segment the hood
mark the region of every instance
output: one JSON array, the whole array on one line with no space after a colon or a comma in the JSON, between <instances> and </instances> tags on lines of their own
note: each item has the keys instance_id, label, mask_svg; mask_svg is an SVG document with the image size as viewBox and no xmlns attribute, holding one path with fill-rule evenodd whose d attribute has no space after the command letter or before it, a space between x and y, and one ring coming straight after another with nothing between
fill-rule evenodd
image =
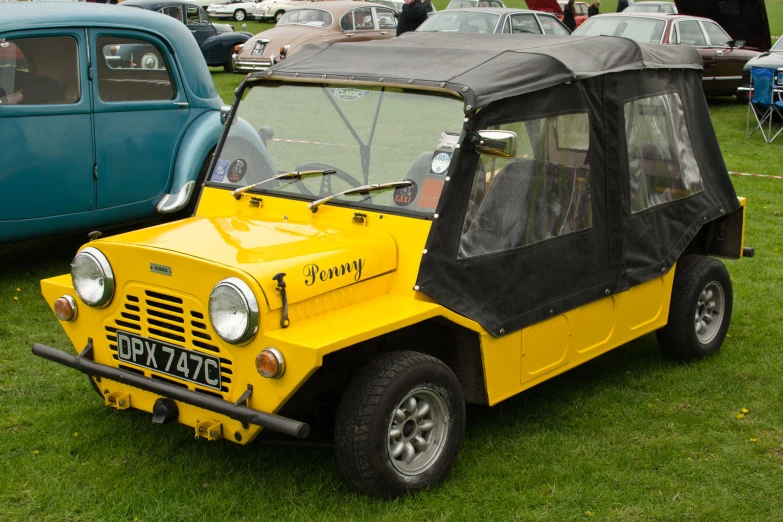
<instances>
[{"instance_id":1,"label":"hood","mask_svg":"<svg viewBox=\"0 0 783 522\"><path fill-rule=\"evenodd\" d=\"M227 24L216 24L214 23L212 24L218 34L230 32L234 32L234 28L231 25Z\"/></svg>"},{"instance_id":2,"label":"hood","mask_svg":"<svg viewBox=\"0 0 783 522\"><path fill-rule=\"evenodd\" d=\"M722 0L718 3L714 0L674 0L680 14L692 15L711 19L715 21L729 33L732 38L746 41L746 48L761 51L767 51L771 46L771 40L769 24L764 0Z\"/></svg>"},{"instance_id":3,"label":"hood","mask_svg":"<svg viewBox=\"0 0 783 522\"><path fill-rule=\"evenodd\" d=\"M299 25L287 25L262 32L247 41L243 46L239 54L242 59L269 59L271 55L278 56L280 47L290 45L290 52L295 51L299 47L313 40L323 38L333 33L333 28L327 28ZM249 56L257 40L270 40L263 53L263 56Z\"/></svg>"},{"instance_id":4,"label":"hood","mask_svg":"<svg viewBox=\"0 0 783 522\"><path fill-rule=\"evenodd\" d=\"M223 265L245 272L259 283L273 309L279 307L280 299L270 299L276 295L277 284L271 277L284 272L289 303L294 303L393 271L397 268L397 248L394 239L386 232L349 223L337 229L331 222L318 227L310 223L245 219L232 215L223 217L195 217L160 226L119 235L105 240L107 242L161 249Z\"/></svg>"},{"instance_id":5,"label":"hood","mask_svg":"<svg viewBox=\"0 0 783 522\"><path fill-rule=\"evenodd\" d=\"M762 67L767 67L777 69L783 68L783 48L779 51L774 51L756 56L752 58L745 64L743 69L749 71L751 66Z\"/></svg>"},{"instance_id":6,"label":"hood","mask_svg":"<svg viewBox=\"0 0 783 522\"><path fill-rule=\"evenodd\" d=\"M564 14L562 9L556 0L526 0L527 5L529 9L533 10L546 12L553 13L558 15L562 15Z\"/></svg>"}]
</instances>

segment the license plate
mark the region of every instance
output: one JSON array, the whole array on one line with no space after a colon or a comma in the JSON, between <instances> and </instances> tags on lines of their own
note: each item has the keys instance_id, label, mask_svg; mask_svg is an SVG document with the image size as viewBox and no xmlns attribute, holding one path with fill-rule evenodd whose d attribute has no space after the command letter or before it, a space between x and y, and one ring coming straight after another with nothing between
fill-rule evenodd
<instances>
[{"instance_id":1,"label":"license plate","mask_svg":"<svg viewBox=\"0 0 783 522\"><path fill-rule=\"evenodd\" d=\"M142 337L122 331L116 331L118 358L122 362L148 369L182 380L192 382L210 388L219 390L221 387L220 358L186 349L156 340Z\"/></svg>"},{"instance_id":2,"label":"license plate","mask_svg":"<svg viewBox=\"0 0 783 522\"><path fill-rule=\"evenodd\" d=\"M251 51L251 56L262 56L264 52L266 44L267 43L260 42L256 42L254 45L253 49Z\"/></svg>"}]
</instances>

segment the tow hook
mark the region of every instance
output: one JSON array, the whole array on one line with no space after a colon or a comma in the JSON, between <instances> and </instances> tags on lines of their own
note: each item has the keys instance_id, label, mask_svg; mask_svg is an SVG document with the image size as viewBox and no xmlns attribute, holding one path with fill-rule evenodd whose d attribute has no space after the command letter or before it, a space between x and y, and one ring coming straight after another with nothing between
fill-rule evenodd
<instances>
[{"instance_id":1,"label":"tow hook","mask_svg":"<svg viewBox=\"0 0 783 522\"><path fill-rule=\"evenodd\" d=\"M288 303L286 289L286 284L283 278L285 277L286 273L279 273L271 278L277 282L277 288L281 296L282 302L282 313L280 323L281 328L286 328L290 325L290 321L288 315Z\"/></svg>"}]
</instances>

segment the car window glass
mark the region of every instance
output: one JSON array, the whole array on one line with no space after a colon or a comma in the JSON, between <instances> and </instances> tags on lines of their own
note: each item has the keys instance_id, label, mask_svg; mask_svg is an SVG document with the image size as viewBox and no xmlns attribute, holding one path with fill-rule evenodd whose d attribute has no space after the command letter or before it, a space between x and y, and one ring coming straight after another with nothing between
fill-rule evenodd
<instances>
[{"instance_id":1,"label":"car window glass","mask_svg":"<svg viewBox=\"0 0 783 522\"><path fill-rule=\"evenodd\" d=\"M362 30L374 30L372 12L372 8L368 7L360 8L354 9L345 14L341 22L341 27L345 30L351 30L351 25L353 26L353 30L361 31Z\"/></svg>"},{"instance_id":2,"label":"car window glass","mask_svg":"<svg viewBox=\"0 0 783 522\"><path fill-rule=\"evenodd\" d=\"M515 132L518 138L517 157L506 159L483 157L479 160L463 225L458 257L463 258L515 249L573 232L590 228L592 224L589 165L586 161L589 147L589 118L587 113L582 112L500 125L491 128Z\"/></svg>"},{"instance_id":3,"label":"car window glass","mask_svg":"<svg viewBox=\"0 0 783 522\"><path fill-rule=\"evenodd\" d=\"M679 39L678 43L700 47L705 47L707 44L704 35L698 22L694 20L680 21L677 26L679 35Z\"/></svg>"},{"instance_id":4,"label":"car window glass","mask_svg":"<svg viewBox=\"0 0 783 522\"><path fill-rule=\"evenodd\" d=\"M496 7L500 8L504 7L503 3L496 0L492 0L490 3L490 7Z\"/></svg>"},{"instance_id":5,"label":"car window glass","mask_svg":"<svg viewBox=\"0 0 783 522\"><path fill-rule=\"evenodd\" d=\"M668 14L674 14L675 10L673 4L662 4L662 11Z\"/></svg>"},{"instance_id":6,"label":"car window glass","mask_svg":"<svg viewBox=\"0 0 783 522\"><path fill-rule=\"evenodd\" d=\"M452 0L447 7L447 9L458 8L468 8L477 7L478 3L477 0Z\"/></svg>"},{"instance_id":7,"label":"car window glass","mask_svg":"<svg viewBox=\"0 0 783 522\"><path fill-rule=\"evenodd\" d=\"M187 25L192 26L196 26L201 25L201 17L200 8L197 6L186 6L186 19Z\"/></svg>"},{"instance_id":8,"label":"car window glass","mask_svg":"<svg viewBox=\"0 0 783 522\"><path fill-rule=\"evenodd\" d=\"M543 28L545 34L562 35L569 35L570 33L568 29L554 17L550 16L545 16L539 15L538 17L541 24Z\"/></svg>"},{"instance_id":9,"label":"car window glass","mask_svg":"<svg viewBox=\"0 0 783 522\"><path fill-rule=\"evenodd\" d=\"M97 73L99 98L105 102L116 102L166 100L174 99L176 93L165 56L157 46L147 41L121 37L101 36L97 40L97 55L101 57L98 61Z\"/></svg>"},{"instance_id":10,"label":"car window glass","mask_svg":"<svg viewBox=\"0 0 783 522\"><path fill-rule=\"evenodd\" d=\"M511 33L534 34L541 34L541 30L539 27L535 17L533 14L513 14L510 16L511 26Z\"/></svg>"},{"instance_id":11,"label":"car window glass","mask_svg":"<svg viewBox=\"0 0 783 522\"><path fill-rule=\"evenodd\" d=\"M0 38L0 101L1 105L31 105L70 104L77 103L80 99L78 46L77 41L69 36L46 37L7 39Z\"/></svg>"},{"instance_id":12,"label":"car window glass","mask_svg":"<svg viewBox=\"0 0 783 522\"><path fill-rule=\"evenodd\" d=\"M469 33L493 33L501 16L497 14L475 11L449 11L447 10L433 15L423 22L416 31L460 32Z\"/></svg>"},{"instance_id":13,"label":"car window glass","mask_svg":"<svg viewBox=\"0 0 783 522\"><path fill-rule=\"evenodd\" d=\"M628 38L638 42L651 43L660 43L667 21L649 18L639 18L627 16L601 16L589 18L574 31L574 35L605 36L612 36Z\"/></svg>"},{"instance_id":14,"label":"car window glass","mask_svg":"<svg viewBox=\"0 0 783 522\"><path fill-rule=\"evenodd\" d=\"M587 13L587 6L582 4L575 4L575 8L577 16L578 15L586 15Z\"/></svg>"},{"instance_id":15,"label":"car window glass","mask_svg":"<svg viewBox=\"0 0 783 522\"><path fill-rule=\"evenodd\" d=\"M714 47L727 47L727 43L733 39L719 26L715 23L709 22L704 22L703 25L705 31L710 41L710 44Z\"/></svg>"},{"instance_id":16,"label":"car window glass","mask_svg":"<svg viewBox=\"0 0 783 522\"><path fill-rule=\"evenodd\" d=\"M200 20L201 25L211 25L208 15L203 8L199 8Z\"/></svg>"},{"instance_id":17,"label":"car window glass","mask_svg":"<svg viewBox=\"0 0 783 522\"><path fill-rule=\"evenodd\" d=\"M278 26L295 24L322 27L328 27L332 25L333 21L332 15L326 11L318 9L297 9L285 13L277 23Z\"/></svg>"},{"instance_id":18,"label":"car window glass","mask_svg":"<svg viewBox=\"0 0 783 522\"><path fill-rule=\"evenodd\" d=\"M183 21L182 6L176 5L162 8L157 11L161 13L169 16L181 22Z\"/></svg>"},{"instance_id":19,"label":"car window glass","mask_svg":"<svg viewBox=\"0 0 783 522\"><path fill-rule=\"evenodd\" d=\"M380 29L392 29L396 28L397 24L397 20L392 9L382 8L376 8L376 12L378 20L378 25Z\"/></svg>"},{"instance_id":20,"label":"car window glass","mask_svg":"<svg viewBox=\"0 0 783 522\"><path fill-rule=\"evenodd\" d=\"M633 101L625 104L624 109L629 166L630 186L630 209L635 213L660 204L687 197L703 190L699 167L695 158L680 98L675 92Z\"/></svg>"}]
</instances>

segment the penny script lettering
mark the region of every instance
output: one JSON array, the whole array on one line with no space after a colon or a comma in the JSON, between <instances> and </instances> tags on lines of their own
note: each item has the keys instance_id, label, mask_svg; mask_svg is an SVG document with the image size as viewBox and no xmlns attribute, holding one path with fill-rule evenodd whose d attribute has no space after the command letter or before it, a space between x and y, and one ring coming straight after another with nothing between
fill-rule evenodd
<instances>
[{"instance_id":1,"label":"penny script lettering","mask_svg":"<svg viewBox=\"0 0 783 522\"><path fill-rule=\"evenodd\" d=\"M306 265L303 270L303 274L305 277L305 284L310 287L319 280L324 281L330 280L337 277L341 277L347 275L353 275L353 279L358 282L361 278L362 272L366 259L359 259L330 267L321 267L314 263Z\"/></svg>"}]
</instances>

